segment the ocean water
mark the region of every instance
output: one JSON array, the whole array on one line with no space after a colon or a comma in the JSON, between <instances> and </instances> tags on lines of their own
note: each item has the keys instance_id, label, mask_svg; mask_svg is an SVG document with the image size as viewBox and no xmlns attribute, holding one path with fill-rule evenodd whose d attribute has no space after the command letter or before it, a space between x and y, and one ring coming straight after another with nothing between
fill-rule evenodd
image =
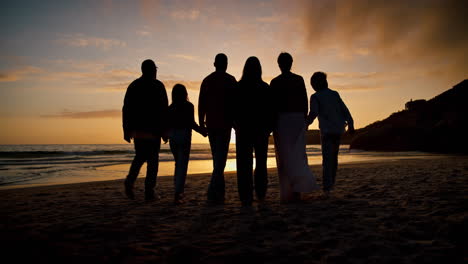
<instances>
[{"instance_id":1,"label":"ocean water","mask_svg":"<svg viewBox=\"0 0 468 264\"><path fill-rule=\"evenodd\" d=\"M134 155L133 144L66 145L0 145L0 189L45 185L49 185L117 179L124 179ZM363 162L387 159L423 158L431 154L418 152L370 152L355 150L349 150L349 145L342 145L340 149L339 163ZM211 152L208 144L192 144L188 174L211 172L212 168ZM157 176L173 176L174 164L173 157L168 144L161 144L159 172ZM306 151L308 156L309 164L321 164L321 150L319 145L306 145ZM226 167L226 171L235 171L235 145L231 144ZM274 148L271 144L268 153L268 167L276 167ZM140 177L144 175L146 170L145 165L140 172Z\"/></svg>"}]
</instances>

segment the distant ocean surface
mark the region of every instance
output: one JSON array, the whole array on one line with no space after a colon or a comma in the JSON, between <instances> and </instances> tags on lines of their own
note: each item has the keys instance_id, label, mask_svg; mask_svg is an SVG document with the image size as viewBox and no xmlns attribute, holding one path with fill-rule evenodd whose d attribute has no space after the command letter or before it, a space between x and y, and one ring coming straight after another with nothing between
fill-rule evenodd
<instances>
[{"instance_id":1,"label":"distant ocean surface","mask_svg":"<svg viewBox=\"0 0 468 264\"><path fill-rule=\"evenodd\" d=\"M66 145L0 145L0 189L44 185L48 185L117 179L123 179L126 175L134 154L133 144L108 144L86 145ZM431 154L417 152L370 152L354 150L349 150L349 145L342 145L340 149L339 163L361 162L385 159L419 158L423 158ZM189 174L212 172L211 152L208 144L192 144L189 167ZM173 157L168 144L161 144L159 172L157 176L169 176L173 175L174 166ZM321 152L320 145L306 145L309 164L321 164ZM226 171L235 171L235 145L231 143ZM268 167L276 167L274 147L270 145L268 155ZM145 165L140 172L140 177L144 177L146 170Z\"/></svg>"}]
</instances>

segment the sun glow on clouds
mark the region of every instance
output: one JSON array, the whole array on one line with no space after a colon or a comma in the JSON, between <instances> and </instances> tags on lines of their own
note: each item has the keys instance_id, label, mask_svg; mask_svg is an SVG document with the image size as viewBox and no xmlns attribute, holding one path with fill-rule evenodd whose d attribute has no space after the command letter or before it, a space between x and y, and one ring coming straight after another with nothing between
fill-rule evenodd
<instances>
[{"instance_id":1,"label":"sun glow on clouds","mask_svg":"<svg viewBox=\"0 0 468 264\"><path fill-rule=\"evenodd\" d=\"M448 60L453 66L450 70L461 72L468 72L468 27L466 27L465 18L468 11L468 2L457 0L416 0L410 1L400 0L388 1L378 0L374 1L356 0L328 0L326 1L304 1L302 5L304 10L303 23L307 40L307 45L311 51L318 53L329 47L335 47L345 54L374 55L384 63L410 63L419 67L423 67L428 63L445 64Z\"/></svg>"},{"instance_id":2,"label":"sun glow on clouds","mask_svg":"<svg viewBox=\"0 0 468 264\"><path fill-rule=\"evenodd\" d=\"M78 32L77 34L67 34L61 37L58 41L66 45L76 47L94 47L99 48L104 50L108 50L114 47L125 47L127 46L126 42L117 39L113 39L97 37L87 36Z\"/></svg>"},{"instance_id":3,"label":"sun glow on clouds","mask_svg":"<svg viewBox=\"0 0 468 264\"><path fill-rule=\"evenodd\" d=\"M135 33L137 34L141 36L147 37L145 36L151 36L152 34L151 32L144 30L139 30Z\"/></svg>"},{"instance_id":4,"label":"sun glow on clouds","mask_svg":"<svg viewBox=\"0 0 468 264\"><path fill-rule=\"evenodd\" d=\"M78 112L68 111L66 110L58 114L47 115L43 115L42 117L47 118L62 118L77 119L102 118L121 118L122 112L121 114L121 110L104 110L94 111Z\"/></svg>"},{"instance_id":5,"label":"sun glow on clouds","mask_svg":"<svg viewBox=\"0 0 468 264\"><path fill-rule=\"evenodd\" d=\"M173 54L169 56L172 56L170 57L181 59L192 61L197 61L200 59L196 56L184 54Z\"/></svg>"},{"instance_id":6,"label":"sun glow on clouds","mask_svg":"<svg viewBox=\"0 0 468 264\"><path fill-rule=\"evenodd\" d=\"M66 142L69 134L69 143L86 143L87 138L96 143L121 143L121 107L126 88L132 81L140 76L140 63L147 58L154 59L159 68L158 77L165 85L169 98L173 86L179 82L187 87L191 101L197 106L199 88L202 79L214 70L212 61L217 52L225 52L229 58L228 72L240 79L245 60L250 56L258 56L262 64L264 80L268 82L280 72L275 61L281 51L290 52L294 58L293 70L304 77L309 95L313 92L308 80L314 71L325 71L328 75L330 87L339 91L353 113L357 127L362 127L401 109L402 105L411 98L430 98L467 77L468 67L468 33L465 21L468 2L455 0L373 1L358 0L236 1L169 1L145 0L134 2L109 0L77 5L74 1L61 6L46 0L31 14L18 23L16 16L6 14L4 9L0 10L0 18L6 27L0 32L9 37L3 42L0 64L0 113L7 115L0 126L1 143L27 142L31 143L58 142ZM70 129L55 130L46 126L69 126ZM37 36L29 43L23 36ZM28 136L27 131L38 133L37 137ZM54 16L51 7L63 15ZM102 135L107 135L115 141L110 142ZM198 136L195 141L208 142ZM20 8L25 3L17 2Z\"/></svg>"},{"instance_id":7,"label":"sun glow on clouds","mask_svg":"<svg viewBox=\"0 0 468 264\"><path fill-rule=\"evenodd\" d=\"M35 75L44 72L41 68L33 66L26 66L21 68L5 71L0 71L0 82L13 82L21 80L27 77L31 77L31 75Z\"/></svg>"},{"instance_id":8,"label":"sun glow on clouds","mask_svg":"<svg viewBox=\"0 0 468 264\"><path fill-rule=\"evenodd\" d=\"M171 13L171 17L175 19L186 20L195 20L199 18L200 12L199 10L176 10Z\"/></svg>"}]
</instances>

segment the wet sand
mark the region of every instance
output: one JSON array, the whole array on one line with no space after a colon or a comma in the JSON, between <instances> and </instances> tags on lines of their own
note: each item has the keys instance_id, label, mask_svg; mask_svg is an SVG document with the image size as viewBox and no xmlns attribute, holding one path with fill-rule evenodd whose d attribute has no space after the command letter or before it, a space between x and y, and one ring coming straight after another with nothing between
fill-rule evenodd
<instances>
[{"instance_id":1,"label":"wet sand","mask_svg":"<svg viewBox=\"0 0 468 264\"><path fill-rule=\"evenodd\" d=\"M468 157L441 157L340 165L338 172L337 185L331 199L320 200L320 192L308 194L302 203L284 205L279 203L278 183L276 169L270 169L267 201L263 206L255 202L253 208L242 208L238 199L235 173L226 173L226 204L214 206L205 204L205 196L209 174L190 175L187 180L185 205L173 206L173 179L169 177L158 178L157 191L161 198L151 202L144 202L143 178L139 178L136 185L136 200L128 200L124 195L121 180L4 190L0 190L0 234L4 259L39 262L60 261L71 263L87 261L121 263L235 263L255 261L262 263L461 263L468 262ZM321 168L315 165L311 167L321 183Z\"/></svg>"}]
</instances>

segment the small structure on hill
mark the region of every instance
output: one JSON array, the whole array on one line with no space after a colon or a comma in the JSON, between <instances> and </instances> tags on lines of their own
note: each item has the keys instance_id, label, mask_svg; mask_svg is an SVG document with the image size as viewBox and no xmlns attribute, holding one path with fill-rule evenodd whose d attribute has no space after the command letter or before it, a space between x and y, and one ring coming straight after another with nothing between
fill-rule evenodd
<instances>
[{"instance_id":1,"label":"small structure on hill","mask_svg":"<svg viewBox=\"0 0 468 264\"><path fill-rule=\"evenodd\" d=\"M423 99L415 100L413 102L412 98L410 101L405 104L405 109L408 110L413 110L420 109L426 105L427 101Z\"/></svg>"}]
</instances>

